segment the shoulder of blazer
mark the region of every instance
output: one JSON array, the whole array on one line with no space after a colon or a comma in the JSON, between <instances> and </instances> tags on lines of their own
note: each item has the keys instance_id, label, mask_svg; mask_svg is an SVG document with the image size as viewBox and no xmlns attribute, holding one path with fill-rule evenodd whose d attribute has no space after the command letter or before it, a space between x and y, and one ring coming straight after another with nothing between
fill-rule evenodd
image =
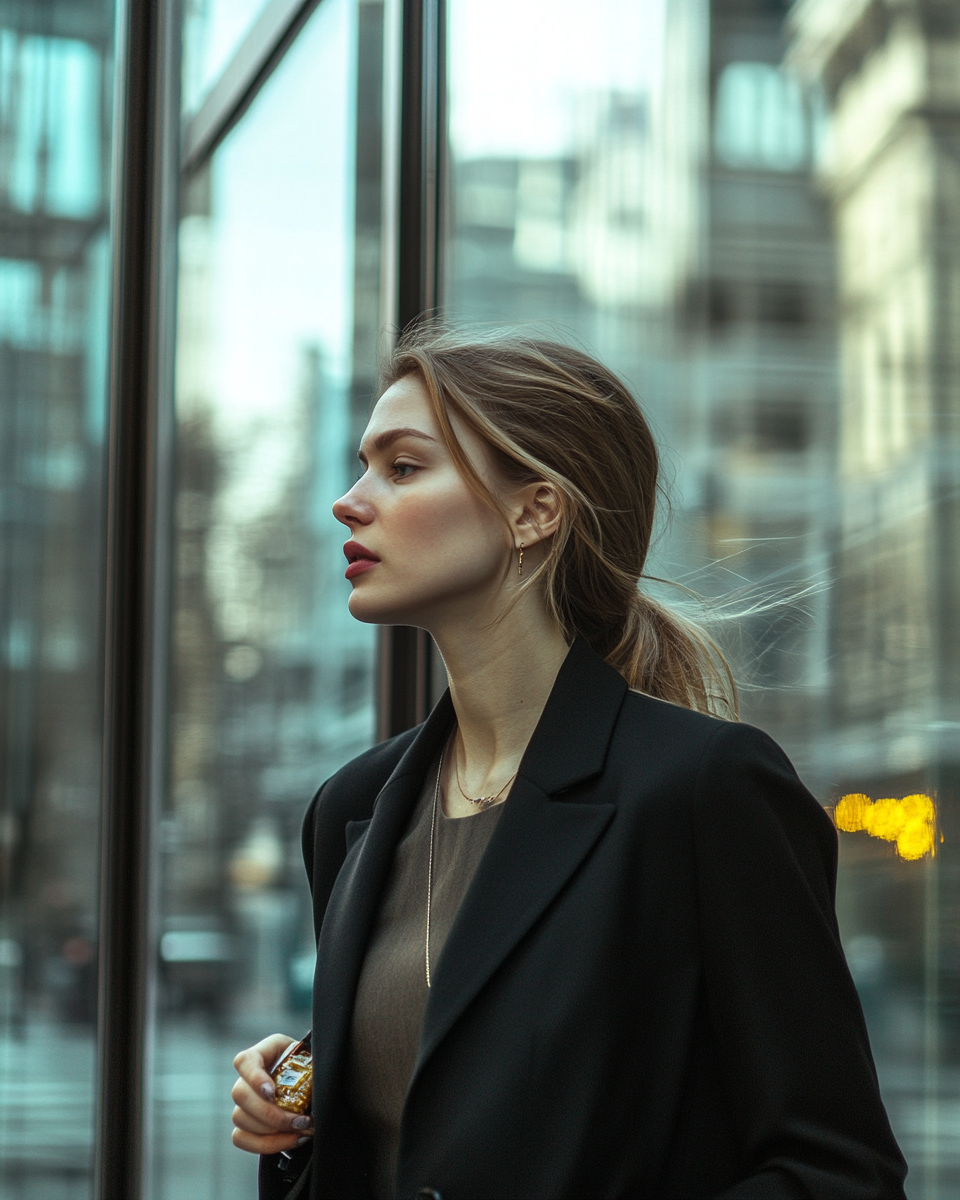
<instances>
[{"instance_id":1,"label":"shoulder of blazer","mask_svg":"<svg viewBox=\"0 0 960 1200\"><path fill-rule=\"evenodd\" d=\"M349 822L366 820L371 816L377 796L421 728L417 726L376 745L348 762L318 789L306 811L302 829L302 846L304 863L316 904L320 897L318 893L330 890L345 856L344 830Z\"/></svg>"},{"instance_id":2,"label":"shoulder of blazer","mask_svg":"<svg viewBox=\"0 0 960 1200\"><path fill-rule=\"evenodd\" d=\"M787 754L771 736L756 726L709 715L630 689L621 711L615 742L616 752L623 762L658 760L660 781L675 781L691 816L693 806L713 803L710 797L719 797L722 789L717 786L723 779L739 780L739 794L763 792L777 808L791 810L799 822L810 824L816 837L828 853L836 840L835 828L821 805L804 786ZM675 803L677 793L668 787L660 790L665 803Z\"/></svg>"},{"instance_id":3,"label":"shoulder of blazer","mask_svg":"<svg viewBox=\"0 0 960 1200\"><path fill-rule=\"evenodd\" d=\"M708 752L729 729L747 729L752 727L686 707L631 688L627 693L619 716L616 739L620 754L629 756L632 746L647 756L651 754L663 761L672 761L678 770L686 772L695 768L702 754Z\"/></svg>"},{"instance_id":4,"label":"shoulder of blazer","mask_svg":"<svg viewBox=\"0 0 960 1200\"><path fill-rule=\"evenodd\" d=\"M648 737L652 734L663 753L675 753L682 745L684 752L682 763L686 769L700 769L705 757L727 759L762 757L776 759L779 766L795 771L789 759L778 743L763 730L748 723L716 716L682 706L631 688L626 697L621 714L620 724L628 727L629 732L643 728Z\"/></svg>"}]
</instances>

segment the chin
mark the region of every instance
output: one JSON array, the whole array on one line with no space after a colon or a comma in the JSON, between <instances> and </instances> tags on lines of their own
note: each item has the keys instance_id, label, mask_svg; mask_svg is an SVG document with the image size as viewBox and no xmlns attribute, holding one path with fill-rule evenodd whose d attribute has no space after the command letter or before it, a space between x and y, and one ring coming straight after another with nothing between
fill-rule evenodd
<instances>
[{"instance_id":1,"label":"chin","mask_svg":"<svg viewBox=\"0 0 960 1200\"><path fill-rule=\"evenodd\" d=\"M378 612L377 606L364 603L354 590L348 602L348 609L352 617L360 622L377 624L382 622Z\"/></svg>"},{"instance_id":2,"label":"chin","mask_svg":"<svg viewBox=\"0 0 960 1200\"><path fill-rule=\"evenodd\" d=\"M363 623L387 625L410 625L417 624L415 616L406 605L391 602L384 597L376 598L371 595L364 595L360 588L355 588L348 602L348 609L353 618Z\"/></svg>"},{"instance_id":3,"label":"chin","mask_svg":"<svg viewBox=\"0 0 960 1200\"><path fill-rule=\"evenodd\" d=\"M490 580L477 573L464 573L456 577L440 580L436 578L396 581L367 580L361 575L348 600L349 611L355 619L364 623L387 625L405 625L431 630L438 619L449 618L451 614L475 613L478 606L482 609L484 597L488 594Z\"/></svg>"}]
</instances>

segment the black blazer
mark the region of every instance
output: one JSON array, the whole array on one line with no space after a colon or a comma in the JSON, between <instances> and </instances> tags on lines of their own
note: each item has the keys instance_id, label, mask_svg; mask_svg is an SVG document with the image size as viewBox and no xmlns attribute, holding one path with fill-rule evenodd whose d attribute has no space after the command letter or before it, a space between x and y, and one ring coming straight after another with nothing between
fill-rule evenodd
<instances>
[{"instance_id":1,"label":"black blazer","mask_svg":"<svg viewBox=\"0 0 960 1200\"><path fill-rule=\"evenodd\" d=\"M902 1197L905 1168L881 1101L860 1005L841 950L833 906L837 853L833 826L775 742L756 728L712 718L629 690L623 679L578 638L563 665L492 837L442 951L426 1007L421 1046L403 1114L396 1197L410 1200L424 1187L449 1200L732 1200L894 1200ZM303 843L319 941L313 1008L315 1138L308 1197L341 1200L369 1197L359 1133L345 1097L344 1062L357 979L382 890L429 764L455 719L448 693L423 725L358 757L323 785L307 812ZM274 1157L261 1164L262 1194L283 1196Z\"/></svg>"}]
</instances>

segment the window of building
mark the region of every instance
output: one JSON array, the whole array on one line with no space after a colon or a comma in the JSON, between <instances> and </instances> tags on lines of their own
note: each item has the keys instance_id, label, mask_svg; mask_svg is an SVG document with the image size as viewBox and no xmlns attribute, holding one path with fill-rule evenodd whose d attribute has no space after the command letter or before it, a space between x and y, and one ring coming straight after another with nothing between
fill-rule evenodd
<instances>
[{"instance_id":1,"label":"window of building","mask_svg":"<svg viewBox=\"0 0 960 1200\"><path fill-rule=\"evenodd\" d=\"M798 80L777 65L761 62L733 62L724 68L717 85L715 125L715 148L719 160L729 167L787 171L801 168L809 158L809 134L803 94Z\"/></svg>"}]
</instances>

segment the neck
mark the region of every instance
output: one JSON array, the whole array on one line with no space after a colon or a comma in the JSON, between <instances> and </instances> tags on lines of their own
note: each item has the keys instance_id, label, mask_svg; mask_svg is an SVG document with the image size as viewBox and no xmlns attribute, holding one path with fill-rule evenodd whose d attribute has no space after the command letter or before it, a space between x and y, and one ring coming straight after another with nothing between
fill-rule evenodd
<instances>
[{"instance_id":1,"label":"neck","mask_svg":"<svg viewBox=\"0 0 960 1200\"><path fill-rule=\"evenodd\" d=\"M531 591L498 624L474 623L432 631L445 663L458 724L461 777L467 791L476 794L492 791L516 770L569 649L559 629L549 617L537 595Z\"/></svg>"}]
</instances>

